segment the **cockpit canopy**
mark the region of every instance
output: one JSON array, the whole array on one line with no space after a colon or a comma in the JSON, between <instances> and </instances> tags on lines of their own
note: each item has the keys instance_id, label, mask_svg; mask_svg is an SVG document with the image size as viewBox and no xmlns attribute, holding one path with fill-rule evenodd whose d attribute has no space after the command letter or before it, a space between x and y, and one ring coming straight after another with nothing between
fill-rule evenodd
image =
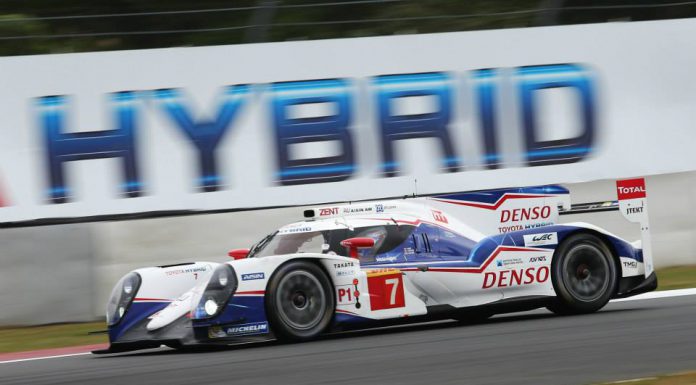
<instances>
[{"instance_id":1,"label":"cockpit canopy","mask_svg":"<svg viewBox=\"0 0 696 385\"><path fill-rule=\"evenodd\" d=\"M359 250L361 262L373 262L376 255L386 253L398 247L408 240L416 226L395 223L369 224L363 221L354 227L348 223L338 223L338 227L322 228L327 226L316 226L316 221L310 226L285 227L278 231L269 235L253 247L249 257L257 258L277 255L299 253L316 253L348 256L346 247L341 246L340 242L348 238L363 237L372 238L375 242L374 247Z\"/></svg>"}]
</instances>

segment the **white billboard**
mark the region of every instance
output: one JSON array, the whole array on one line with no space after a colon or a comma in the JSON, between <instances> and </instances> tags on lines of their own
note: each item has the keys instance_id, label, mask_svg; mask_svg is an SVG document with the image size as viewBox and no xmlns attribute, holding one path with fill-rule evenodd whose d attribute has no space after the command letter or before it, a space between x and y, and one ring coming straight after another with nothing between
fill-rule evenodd
<instances>
[{"instance_id":1,"label":"white billboard","mask_svg":"<svg viewBox=\"0 0 696 385\"><path fill-rule=\"evenodd\" d=\"M0 222L134 213L165 210L213 210L305 204L504 187L631 177L696 169L696 154L693 150L696 125L696 19L606 24L207 47L0 58L0 192L4 207L0 208Z\"/></svg>"}]
</instances>

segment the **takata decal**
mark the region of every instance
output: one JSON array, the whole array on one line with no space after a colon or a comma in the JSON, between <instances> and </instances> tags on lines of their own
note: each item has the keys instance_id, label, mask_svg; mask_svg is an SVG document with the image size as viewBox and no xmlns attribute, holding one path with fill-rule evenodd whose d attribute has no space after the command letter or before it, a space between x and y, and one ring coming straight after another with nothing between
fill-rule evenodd
<instances>
[{"instance_id":1,"label":"takata decal","mask_svg":"<svg viewBox=\"0 0 696 385\"><path fill-rule=\"evenodd\" d=\"M524 240L525 246L538 246L555 245L558 243L557 232L552 232L548 233L529 234L523 236Z\"/></svg>"}]
</instances>

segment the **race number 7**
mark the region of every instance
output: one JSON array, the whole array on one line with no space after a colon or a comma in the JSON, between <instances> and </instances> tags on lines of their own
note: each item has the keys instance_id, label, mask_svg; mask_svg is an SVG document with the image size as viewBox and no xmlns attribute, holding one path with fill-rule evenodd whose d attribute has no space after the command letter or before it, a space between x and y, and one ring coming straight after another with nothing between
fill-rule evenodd
<instances>
[{"instance_id":1,"label":"race number 7","mask_svg":"<svg viewBox=\"0 0 696 385\"><path fill-rule=\"evenodd\" d=\"M386 274L377 272L368 274L368 289L370 296L370 306L371 310L378 310L405 307L405 298L403 282L403 278L401 272L390 272Z\"/></svg>"},{"instance_id":2,"label":"race number 7","mask_svg":"<svg viewBox=\"0 0 696 385\"><path fill-rule=\"evenodd\" d=\"M390 285L391 287L391 291L389 304L391 305L395 305L396 303L396 295L400 280L401 279L395 278L391 278L393 279L386 279L385 281L386 285Z\"/></svg>"}]
</instances>

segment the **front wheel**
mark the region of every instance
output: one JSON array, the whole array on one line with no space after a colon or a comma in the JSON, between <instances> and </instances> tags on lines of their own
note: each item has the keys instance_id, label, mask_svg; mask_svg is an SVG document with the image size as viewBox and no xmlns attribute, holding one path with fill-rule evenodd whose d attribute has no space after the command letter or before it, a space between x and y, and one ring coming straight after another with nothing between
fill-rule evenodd
<instances>
[{"instance_id":1,"label":"front wheel","mask_svg":"<svg viewBox=\"0 0 696 385\"><path fill-rule=\"evenodd\" d=\"M617 268L610 250L604 242L596 236L591 234L580 233L569 237L562 243L556 251L552 262L552 282L558 298L547 308L557 314L580 314L594 312L604 307L616 290L617 282Z\"/></svg>"},{"instance_id":2,"label":"front wheel","mask_svg":"<svg viewBox=\"0 0 696 385\"><path fill-rule=\"evenodd\" d=\"M275 272L268 286L266 301L266 312L272 329L278 338L282 340L306 340L317 336L329 326L334 312L335 304L331 282L321 268L314 264L303 261L295 261L282 266Z\"/></svg>"}]
</instances>

